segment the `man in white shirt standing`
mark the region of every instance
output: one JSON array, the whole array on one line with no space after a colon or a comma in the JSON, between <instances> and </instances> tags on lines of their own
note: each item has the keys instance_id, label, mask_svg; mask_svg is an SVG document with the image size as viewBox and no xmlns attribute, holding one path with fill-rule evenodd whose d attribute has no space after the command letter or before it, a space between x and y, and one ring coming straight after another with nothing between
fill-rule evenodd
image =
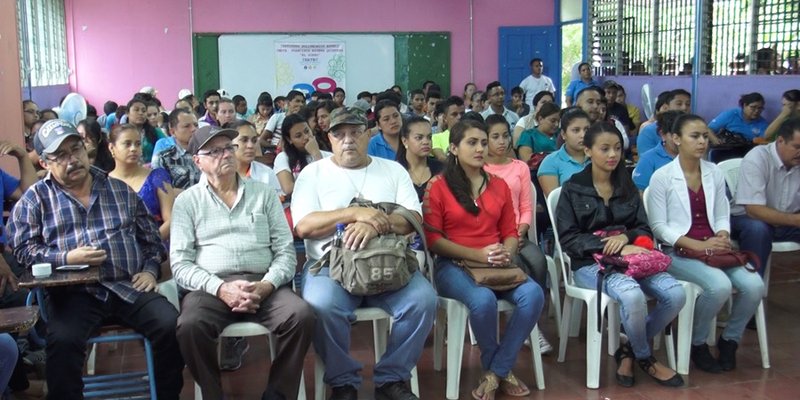
<instances>
[{"instance_id":1,"label":"man in white shirt standing","mask_svg":"<svg viewBox=\"0 0 800 400\"><path fill-rule=\"evenodd\" d=\"M542 91L547 91L554 94L556 90L553 81L547 76L543 75L543 61L539 58L535 58L530 61L531 74L521 81L519 85L523 90L525 94L525 98L524 100L531 108L532 113L534 109L533 99L536 94Z\"/></svg>"}]
</instances>

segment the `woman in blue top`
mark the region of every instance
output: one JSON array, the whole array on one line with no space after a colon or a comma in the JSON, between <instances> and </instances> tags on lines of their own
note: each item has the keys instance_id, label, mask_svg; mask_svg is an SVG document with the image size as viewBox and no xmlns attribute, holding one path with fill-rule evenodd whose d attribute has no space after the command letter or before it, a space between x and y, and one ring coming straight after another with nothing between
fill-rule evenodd
<instances>
[{"instance_id":1,"label":"woman in blue top","mask_svg":"<svg viewBox=\"0 0 800 400\"><path fill-rule=\"evenodd\" d=\"M559 127L560 117L559 119L560 110L559 106L554 103L545 103L536 110L535 117L538 126L522 131L517 146L517 151L519 159L526 163L531 158L532 154L540 152L549 153L557 150L558 146L557 141L557 134Z\"/></svg>"},{"instance_id":2,"label":"woman in blue top","mask_svg":"<svg viewBox=\"0 0 800 400\"><path fill-rule=\"evenodd\" d=\"M164 168L149 169L139 164L142 151L142 140L137 127L131 124L113 127L109 137L109 148L116 164L114 169L108 173L110 177L118 179L124 182L133 189L142 200L148 211L159 224L159 231L162 241L166 242L169 238L171 212L176 193L172 186L169 173Z\"/></svg>"},{"instance_id":3,"label":"woman in blue top","mask_svg":"<svg viewBox=\"0 0 800 400\"><path fill-rule=\"evenodd\" d=\"M712 130L717 134L723 129L741 136L751 143L755 137L764 137L768 125L768 121L760 115L764 111L765 99L760 93L754 92L741 96L739 103L739 108L735 108L724 111L711 121L708 126Z\"/></svg>"},{"instance_id":4,"label":"woman in blue top","mask_svg":"<svg viewBox=\"0 0 800 400\"><path fill-rule=\"evenodd\" d=\"M590 119L587 113L576 107L564 109L561 119L561 135L565 144L558 150L546 156L540 165L537 174L537 178L542 188L545 199L552 190L560 186L574 174L582 170L590 161L584 150L583 138L590 125Z\"/></svg>"}]
</instances>

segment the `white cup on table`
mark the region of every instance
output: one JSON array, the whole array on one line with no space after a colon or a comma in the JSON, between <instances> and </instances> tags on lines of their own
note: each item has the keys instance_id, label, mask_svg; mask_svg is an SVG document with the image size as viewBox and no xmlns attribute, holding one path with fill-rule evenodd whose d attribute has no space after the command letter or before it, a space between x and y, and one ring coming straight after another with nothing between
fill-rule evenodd
<instances>
[{"instance_id":1,"label":"white cup on table","mask_svg":"<svg viewBox=\"0 0 800 400\"><path fill-rule=\"evenodd\" d=\"M52 273L52 267L50 263L40 263L32 265L32 274L34 278L45 278L49 277Z\"/></svg>"}]
</instances>

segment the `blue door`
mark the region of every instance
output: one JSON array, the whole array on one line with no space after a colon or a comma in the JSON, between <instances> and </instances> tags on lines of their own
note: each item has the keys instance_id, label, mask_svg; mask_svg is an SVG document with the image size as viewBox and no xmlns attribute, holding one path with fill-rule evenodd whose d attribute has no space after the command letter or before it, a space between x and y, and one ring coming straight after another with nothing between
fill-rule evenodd
<instances>
[{"instance_id":1,"label":"blue door","mask_svg":"<svg viewBox=\"0 0 800 400\"><path fill-rule=\"evenodd\" d=\"M506 97L510 99L511 88L518 86L521 81L530 74L529 61L534 58L541 58L544 63L544 70L543 74L551 78L557 90L556 99L560 99L561 73L560 31L557 26L530 27L499 27L499 79L506 92Z\"/></svg>"}]
</instances>

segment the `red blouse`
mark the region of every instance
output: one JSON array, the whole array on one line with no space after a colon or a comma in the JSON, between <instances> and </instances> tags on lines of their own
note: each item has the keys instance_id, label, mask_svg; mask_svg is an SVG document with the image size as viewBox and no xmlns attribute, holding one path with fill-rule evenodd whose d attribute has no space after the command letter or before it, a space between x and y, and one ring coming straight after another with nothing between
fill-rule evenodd
<instances>
[{"instance_id":1,"label":"red blouse","mask_svg":"<svg viewBox=\"0 0 800 400\"><path fill-rule=\"evenodd\" d=\"M430 181L423 198L423 214L425 224L445 232L450 241L463 246L473 248L481 248L496 243L502 243L506 238L513 237L517 238L516 221L510 190L504 180L491 175L486 188L476 201L480 211L477 215L473 215L468 212L459 204L447 185L443 176L436 176ZM441 233L426 229L427 244L431 245L444 237Z\"/></svg>"},{"instance_id":2,"label":"red blouse","mask_svg":"<svg viewBox=\"0 0 800 400\"><path fill-rule=\"evenodd\" d=\"M703 241L715 235L710 225L708 217L703 186L701 185L697 192L694 192L687 187L692 218L692 223L690 228L686 235L689 238Z\"/></svg>"}]
</instances>

